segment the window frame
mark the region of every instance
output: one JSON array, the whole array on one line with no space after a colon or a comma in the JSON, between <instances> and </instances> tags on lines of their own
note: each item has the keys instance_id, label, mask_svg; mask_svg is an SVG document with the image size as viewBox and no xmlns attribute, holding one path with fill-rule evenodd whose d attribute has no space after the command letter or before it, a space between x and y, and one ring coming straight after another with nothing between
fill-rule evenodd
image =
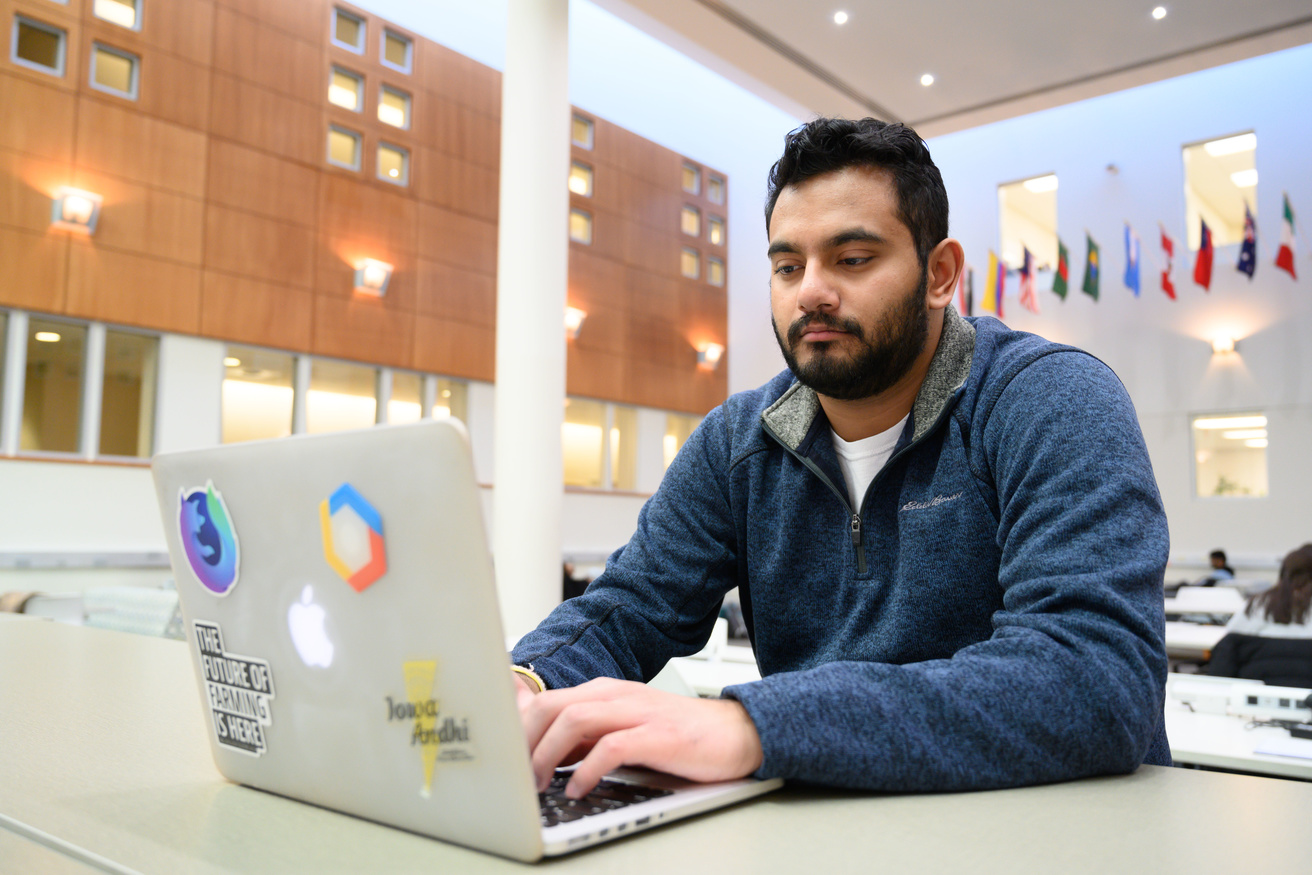
<instances>
[{"instance_id":1,"label":"window frame","mask_svg":"<svg viewBox=\"0 0 1312 875\"><path fill-rule=\"evenodd\" d=\"M411 154L408 148L386 141L379 141L376 152L376 177L380 180L393 185L408 188L410 184L411 160ZM382 167L382 157L385 149L398 153L401 157L401 175L395 178L384 175Z\"/></svg>"},{"instance_id":2,"label":"window frame","mask_svg":"<svg viewBox=\"0 0 1312 875\"><path fill-rule=\"evenodd\" d=\"M63 79L67 71L68 37L67 30L29 17L20 13L16 13L11 31L11 47L10 58L11 62L25 69L34 70ZM58 67L53 68L19 57L18 52L20 27L24 25L55 36L58 41Z\"/></svg>"},{"instance_id":3,"label":"window frame","mask_svg":"<svg viewBox=\"0 0 1312 875\"><path fill-rule=\"evenodd\" d=\"M88 75L89 87L98 91L134 101L139 100L141 58L133 53L93 40ZM98 56L100 52L116 56L131 61L130 91L125 92L97 82L96 75L98 64Z\"/></svg>"},{"instance_id":4,"label":"window frame","mask_svg":"<svg viewBox=\"0 0 1312 875\"><path fill-rule=\"evenodd\" d=\"M576 237L573 232L573 222L570 223L569 234L569 241L584 245L592 245L595 239L594 219L592 214L588 211L577 208L571 208L570 213L571 219L576 215L584 217L587 221L588 235L586 240Z\"/></svg>"},{"instance_id":5,"label":"window frame","mask_svg":"<svg viewBox=\"0 0 1312 875\"><path fill-rule=\"evenodd\" d=\"M586 192L579 192L570 187L570 192L582 197L593 198L595 190L595 170L592 166L577 160L571 160L571 182L574 177L573 172L576 168L585 172L587 183L587 188Z\"/></svg>"},{"instance_id":6,"label":"window frame","mask_svg":"<svg viewBox=\"0 0 1312 875\"><path fill-rule=\"evenodd\" d=\"M325 144L326 148L325 156L327 163L331 166L356 172L360 172L362 164L363 142L363 134L336 124L330 124ZM337 161L332 157L331 138L334 132L347 135L353 139L357 147L355 151L355 161L353 166Z\"/></svg>"},{"instance_id":7,"label":"window frame","mask_svg":"<svg viewBox=\"0 0 1312 875\"><path fill-rule=\"evenodd\" d=\"M330 69L329 94L328 103L332 106L359 114L363 114L365 86L366 82L364 74L349 69L337 64L331 64ZM334 78L339 74L353 80L358 84L355 90L355 107L348 107L333 100L331 96L335 85Z\"/></svg>"},{"instance_id":8,"label":"window frame","mask_svg":"<svg viewBox=\"0 0 1312 875\"><path fill-rule=\"evenodd\" d=\"M128 27L96 13L96 6L99 0L92 0L91 7L92 16L99 21L103 21L118 27L135 32L140 32L142 28L142 20L143 4L142 0L113 0L120 5L132 5L134 14L133 18L134 22L133 26Z\"/></svg>"},{"instance_id":9,"label":"window frame","mask_svg":"<svg viewBox=\"0 0 1312 875\"><path fill-rule=\"evenodd\" d=\"M717 256L709 255L706 258L707 263L706 276L706 281L711 285L717 287L724 287L727 283L727 273L724 259ZM720 280L717 282L714 277L713 265L718 265L720 269Z\"/></svg>"},{"instance_id":10,"label":"window frame","mask_svg":"<svg viewBox=\"0 0 1312 875\"><path fill-rule=\"evenodd\" d=\"M685 160L681 162L681 190L686 194L697 196L701 196L703 168L689 161ZM694 184L690 189L685 182L686 175L688 171L693 171Z\"/></svg>"},{"instance_id":11,"label":"window frame","mask_svg":"<svg viewBox=\"0 0 1312 875\"><path fill-rule=\"evenodd\" d=\"M333 16L331 23L330 40L332 45L358 55L364 55L367 42L367 23L365 19L340 7L332 6ZM356 21L360 29L360 38L358 44L352 44L341 41L337 38L337 24L339 16Z\"/></svg>"},{"instance_id":12,"label":"window frame","mask_svg":"<svg viewBox=\"0 0 1312 875\"><path fill-rule=\"evenodd\" d=\"M412 116L413 100L411 94L387 83L381 83L379 88L378 107L378 122L398 130L410 130L412 125ZM384 104L383 99L385 94L390 94L404 98L404 125L394 125L380 117Z\"/></svg>"},{"instance_id":13,"label":"window frame","mask_svg":"<svg viewBox=\"0 0 1312 875\"><path fill-rule=\"evenodd\" d=\"M693 280L700 280L702 277L701 260L701 253L698 249L687 246L680 246L680 274L682 278ZM694 273L690 274L685 271L683 267L684 263L683 255L692 255L694 259L693 263L697 266Z\"/></svg>"},{"instance_id":14,"label":"window frame","mask_svg":"<svg viewBox=\"0 0 1312 875\"><path fill-rule=\"evenodd\" d=\"M578 113L573 113L571 119L571 144L585 150L593 151L595 147L595 120L589 118ZM585 123L588 133L585 143L574 136L574 127L576 122L580 122Z\"/></svg>"},{"instance_id":15,"label":"window frame","mask_svg":"<svg viewBox=\"0 0 1312 875\"><path fill-rule=\"evenodd\" d=\"M379 51L379 61L381 65L394 71L409 75L413 72L414 39L384 25L380 36ZM405 43L406 49L404 65L397 65L387 59L387 42L389 35Z\"/></svg>"}]
</instances>

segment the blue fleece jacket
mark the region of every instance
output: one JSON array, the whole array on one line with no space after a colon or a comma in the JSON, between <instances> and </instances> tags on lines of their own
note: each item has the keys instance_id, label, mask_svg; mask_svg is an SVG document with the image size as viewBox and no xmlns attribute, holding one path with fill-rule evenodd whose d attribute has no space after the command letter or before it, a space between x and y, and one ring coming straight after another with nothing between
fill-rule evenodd
<instances>
[{"instance_id":1,"label":"blue fleece jacket","mask_svg":"<svg viewBox=\"0 0 1312 875\"><path fill-rule=\"evenodd\" d=\"M879 790L936 791L1007 787L1134 770L1140 762L1170 764L1162 713L1166 669L1162 584L1169 543L1163 508L1132 404L1111 369L1084 352L1009 329L995 319L961 319L948 307L940 343L896 449L853 513L819 399L785 372L757 390L735 395L705 418L640 514L637 531L582 597L566 601L516 646L512 659L533 666L551 687L571 686L600 675L647 681L670 659L702 648L727 590L738 585L763 680L724 690L744 705L759 731L765 758L757 775Z\"/></svg>"}]
</instances>

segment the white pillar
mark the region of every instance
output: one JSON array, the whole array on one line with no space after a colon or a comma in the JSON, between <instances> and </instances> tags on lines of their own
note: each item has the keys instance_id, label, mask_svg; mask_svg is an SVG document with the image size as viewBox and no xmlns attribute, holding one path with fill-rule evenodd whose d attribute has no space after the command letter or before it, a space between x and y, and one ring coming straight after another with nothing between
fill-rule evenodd
<instances>
[{"instance_id":1,"label":"white pillar","mask_svg":"<svg viewBox=\"0 0 1312 875\"><path fill-rule=\"evenodd\" d=\"M568 0L510 0L502 94L494 458L493 551L505 634L514 639L533 628L559 600L561 569L561 516L563 505L563 465L560 433L565 392L565 339L563 326L568 270L568 171L570 156L568 77Z\"/></svg>"},{"instance_id":2,"label":"white pillar","mask_svg":"<svg viewBox=\"0 0 1312 875\"><path fill-rule=\"evenodd\" d=\"M10 311L8 315L4 362L0 363L0 379L4 379L4 384L0 389L0 454L15 455L20 447L23 410L28 332L28 313L20 311Z\"/></svg>"}]
</instances>

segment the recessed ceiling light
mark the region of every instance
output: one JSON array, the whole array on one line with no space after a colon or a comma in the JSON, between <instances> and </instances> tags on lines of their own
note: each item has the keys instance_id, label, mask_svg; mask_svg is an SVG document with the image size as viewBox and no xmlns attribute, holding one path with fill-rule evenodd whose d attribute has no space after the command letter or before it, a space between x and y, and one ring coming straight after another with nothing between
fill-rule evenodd
<instances>
[{"instance_id":1,"label":"recessed ceiling light","mask_svg":"<svg viewBox=\"0 0 1312 875\"><path fill-rule=\"evenodd\" d=\"M1251 168L1229 174L1233 184L1238 187L1243 188L1250 188L1256 186L1258 182L1258 174L1256 169Z\"/></svg>"},{"instance_id":2,"label":"recessed ceiling light","mask_svg":"<svg viewBox=\"0 0 1312 875\"><path fill-rule=\"evenodd\" d=\"M1204 148L1208 155L1216 157L1255 150L1257 139L1254 133L1251 132L1222 139L1210 141L1204 144Z\"/></svg>"},{"instance_id":3,"label":"recessed ceiling light","mask_svg":"<svg viewBox=\"0 0 1312 875\"><path fill-rule=\"evenodd\" d=\"M833 19L835 24L842 25L848 21L849 17L848 13L840 10L834 13Z\"/></svg>"},{"instance_id":4,"label":"recessed ceiling light","mask_svg":"<svg viewBox=\"0 0 1312 875\"><path fill-rule=\"evenodd\" d=\"M242 363L239 358L229 356L224 358L223 363L226 368L234 368L239 367Z\"/></svg>"},{"instance_id":5,"label":"recessed ceiling light","mask_svg":"<svg viewBox=\"0 0 1312 875\"><path fill-rule=\"evenodd\" d=\"M930 86L934 83L935 79L933 75L929 73L925 73L920 78L920 83L926 87Z\"/></svg>"},{"instance_id":6,"label":"recessed ceiling light","mask_svg":"<svg viewBox=\"0 0 1312 875\"><path fill-rule=\"evenodd\" d=\"M1156 20L1160 20L1166 17L1167 13L1167 9L1163 6L1157 6L1152 11L1152 17Z\"/></svg>"},{"instance_id":7,"label":"recessed ceiling light","mask_svg":"<svg viewBox=\"0 0 1312 875\"><path fill-rule=\"evenodd\" d=\"M58 332L44 331L39 331L34 334L34 339L40 342L52 343L61 341L61 336Z\"/></svg>"},{"instance_id":8,"label":"recessed ceiling light","mask_svg":"<svg viewBox=\"0 0 1312 875\"><path fill-rule=\"evenodd\" d=\"M1054 174L1049 174L1024 180L1023 185L1028 191L1035 193L1044 193L1054 191L1058 189L1058 177Z\"/></svg>"}]
</instances>

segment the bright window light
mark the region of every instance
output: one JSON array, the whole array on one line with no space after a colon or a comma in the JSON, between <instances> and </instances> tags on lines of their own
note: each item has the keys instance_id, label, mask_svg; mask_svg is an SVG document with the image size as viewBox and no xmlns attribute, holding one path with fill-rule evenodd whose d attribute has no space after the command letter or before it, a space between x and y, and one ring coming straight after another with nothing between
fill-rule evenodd
<instances>
[{"instance_id":1,"label":"bright window light","mask_svg":"<svg viewBox=\"0 0 1312 875\"><path fill-rule=\"evenodd\" d=\"M1257 142L1255 133L1250 132L1244 134L1208 142L1203 144L1204 150L1213 157L1217 157L1255 150Z\"/></svg>"},{"instance_id":2,"label":"bright window light","mask_svg":"<svg viewBox=\"0 0 1312 875\"><path fill-rule=\"evenodd\" d=\"M1258 172L1254 167L1231 173L1230 178L1235 186L1241 188L1251 188L1256 186L1258 182Z\"/></svg>"},{"instance_id":3,"label":"bright window light","mask_svg":"<svg viewBox=\"0 0 1312 875\"><path fill-rule=\"evenodd\" d=\"M1194 428L1207 430L1220 429L1265 428L1269 422L1264 415L1250 415L1248 416L1212 417L1194 419Z\"/></svg>"},{"instance_id":4,"label":"bright window light","mask_svg":"<svg viewBox=\"0 0 1312 875\"><path fill-rule=\"evenodd\" d=\"M1058 190L1058 177L1054 174L1048 174L1043 176L1032 178L1024 181L1023 184L1026 189L1034 193L1043 193Z\"/></svg>"}]
</instances>

